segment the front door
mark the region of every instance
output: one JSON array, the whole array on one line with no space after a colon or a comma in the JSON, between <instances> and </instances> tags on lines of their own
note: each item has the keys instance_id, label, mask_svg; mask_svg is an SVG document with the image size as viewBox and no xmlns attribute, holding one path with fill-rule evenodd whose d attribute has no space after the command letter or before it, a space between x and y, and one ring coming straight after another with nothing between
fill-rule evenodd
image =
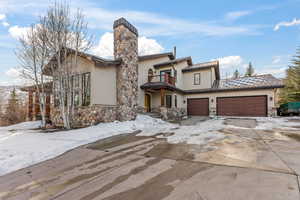
<instances>
[{"instance_id":1,"label":"front door","mask_svg":"<svg viewBox=\"0 0 300 200\"><path fill-rule=\"evenodd\" d=\"M145 104L146 112L151 112L151 96L149 94L145 94Z\"/></svg>"}]
</instances>

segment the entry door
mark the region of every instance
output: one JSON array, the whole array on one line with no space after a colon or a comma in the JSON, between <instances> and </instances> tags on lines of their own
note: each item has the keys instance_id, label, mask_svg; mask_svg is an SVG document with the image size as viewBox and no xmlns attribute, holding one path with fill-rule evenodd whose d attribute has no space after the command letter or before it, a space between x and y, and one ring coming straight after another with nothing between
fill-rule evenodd
<instances>
[{"instance_id":1,"label":"entry door","mask_svg":"<svg viewBox=\"0 0 300 200\"><path fill-rule=\"evenodd\" d=\"M146 112L151 112L151 96L149 94L145 94L145 104Z\"/></svg>"}]
</instances>

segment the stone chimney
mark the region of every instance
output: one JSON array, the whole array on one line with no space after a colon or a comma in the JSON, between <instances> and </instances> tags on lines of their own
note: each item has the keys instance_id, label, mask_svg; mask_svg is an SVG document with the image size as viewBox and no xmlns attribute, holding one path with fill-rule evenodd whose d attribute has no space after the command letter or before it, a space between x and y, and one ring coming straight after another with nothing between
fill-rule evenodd
<instances>
[{"instance_id":1,"label":"stone chimney","mask_svg":"<svg viewBox=\"0 0 300 200\"><path fill-rule=\"evenodd\" d=\"M122 121L133 120L135 119L137 114L138 94L138 32L136 28L132 25L124 18L120 18L114 22L113 29L114 27L114 55L115 59L121 60L121 64L117 68L117 92L118 116L118 120Z\"/></svg>"}]
</instances>

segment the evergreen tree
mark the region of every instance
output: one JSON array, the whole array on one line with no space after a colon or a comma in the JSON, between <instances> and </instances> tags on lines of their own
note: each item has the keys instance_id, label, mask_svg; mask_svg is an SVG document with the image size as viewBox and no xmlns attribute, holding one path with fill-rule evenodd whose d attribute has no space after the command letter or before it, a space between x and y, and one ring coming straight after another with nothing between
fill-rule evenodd
<instances>
[{"instance_id":1,"label":"evergreen tree","mask_svg":"<svg viewBox=\"0 0 300 200\"><path fill-rule=\"evenodd\" d=\"M20 112L19 114L20 108L19 101L15 88L11 91L8 101L8 104L5 111L4 116L5 120L8 124L12 124L17 123L23 120L20 119Z\"/></svg>"},{"instance_id":2,"label":"evergreen tree","mask_svg":"<svg viewBox=\"0 0 300 200\"><path fill-rule=\"evenodd\" d=\"M236 79L240 77L240 74L238 70L236 69L234 73L233 74L233 78Z\"/></svg>"},{"instance_id":3,"label":"evergreen tree","mask_svg":"<svg viewBox=\"0 0 300 200\"><path fill-rule=\"evenodd\" d=\"M254 75L254 69L251 62L249 62L249 65L246 70L245 75L246 76L250 77Z\"/></svg>"},{"instance_id":4,"label":"evergreen tree","mask_svg":"<svg viewBox=\"0 0 300 200\"><path fill-rule=\"evenodd\" d=\"M292 61L292 63L286 71L286 76L284 80L285 88L281 89L280 94L280 103L292 102L296 101L300 101L300 49L298 49Z\"/></svg>"}]
</instances>

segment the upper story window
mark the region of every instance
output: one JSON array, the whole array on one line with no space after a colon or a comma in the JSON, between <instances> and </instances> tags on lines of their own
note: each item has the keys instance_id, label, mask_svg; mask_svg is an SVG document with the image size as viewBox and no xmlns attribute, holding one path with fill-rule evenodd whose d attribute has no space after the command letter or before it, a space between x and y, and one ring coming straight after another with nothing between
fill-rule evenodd
<instances>
[{"instance_id":1,"label":"upper story window","mask_svg":"<svg viewBox=\"0 0 300 200\"><path fill-rule=\"evenodd\" d=\"M194 85L200 85L201 83L201 73L195 73L194 76Z\"/></svg>"}]
</instances>

